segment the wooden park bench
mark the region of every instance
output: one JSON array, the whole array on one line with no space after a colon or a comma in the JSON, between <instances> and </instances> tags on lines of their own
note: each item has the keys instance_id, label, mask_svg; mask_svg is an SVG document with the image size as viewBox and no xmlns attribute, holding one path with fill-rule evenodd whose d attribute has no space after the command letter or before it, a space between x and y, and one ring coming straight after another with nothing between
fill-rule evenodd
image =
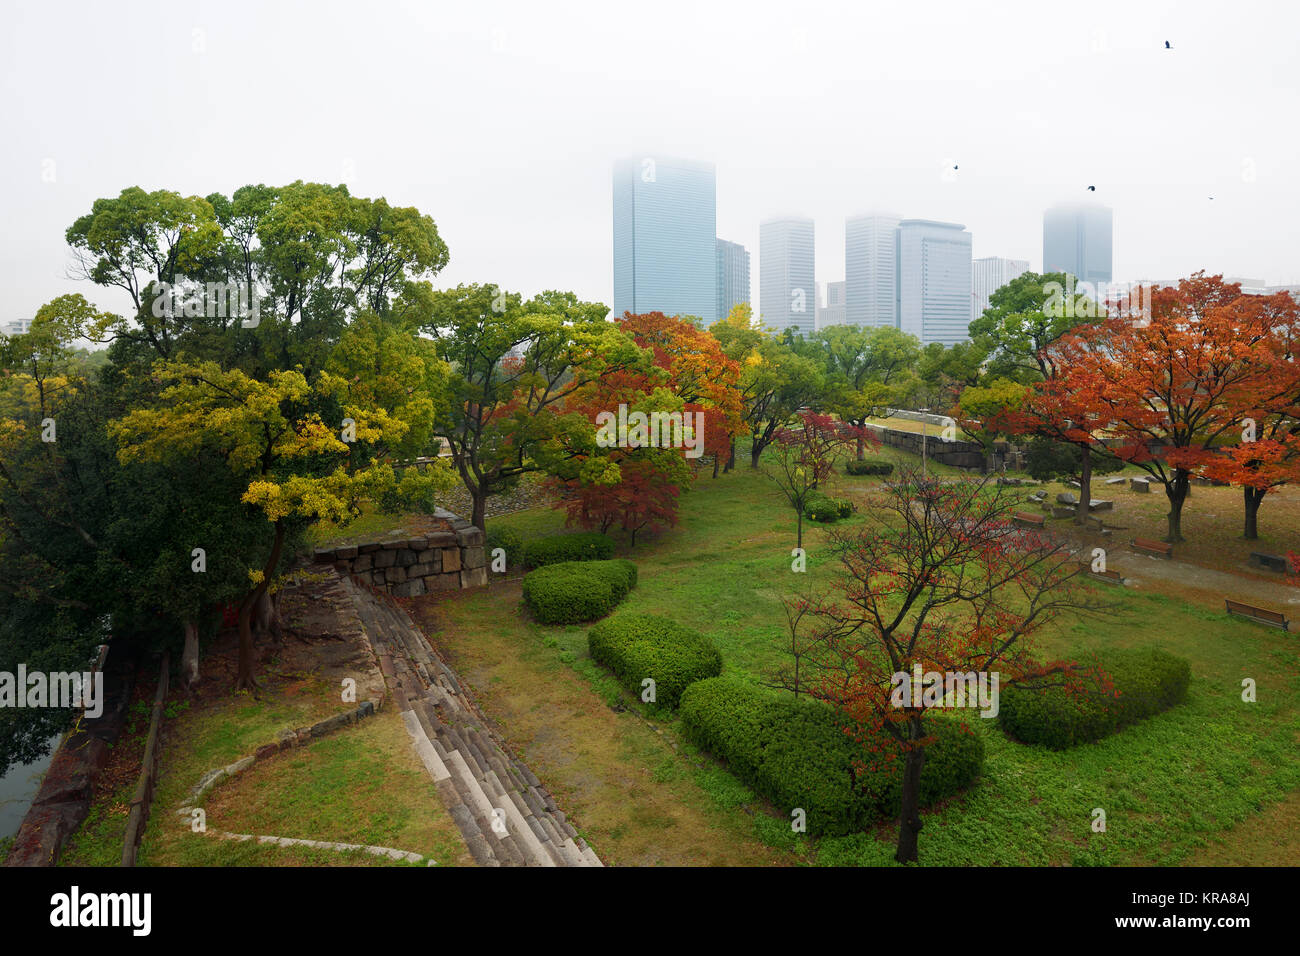
<instances>
[{"instance_id":1,"label":"wooden park bench","mask_svg":"<svg viewBox=\"0 0 1300 956\"><path fill-rule=\"evenodd\" d=\"M1289 621L1282 613L1249 605L1229 599L1225 599L1225 606L1228 614L1243 617L1259 623L1280 628L1284 630L1289 630Z\"/></svg>"},{"instance_id":2,"label":"wooden park bench","mask_svg":"<svg viewBox=\"0 0 1300 956\"><path fill-rule=\"evenodd\" d=\"M1027 513L1015 513L1013 516L1013 522L1021 526L1036 527L1045 527L1045 516L1039 514Z\"/></svg>"},{"instance_id":3,"label":"wooden park bench","mask_svg":"<svg viewBox=\"0 0 1300 956\"><path fill-rule=\"evenodd\" d=\"M1168 559L1172 559L1172 552L1173 548L1172 544L1148 539L1138 538L1133 538L1130 545L1136 550Z\"/></svg>"}]
</instances>

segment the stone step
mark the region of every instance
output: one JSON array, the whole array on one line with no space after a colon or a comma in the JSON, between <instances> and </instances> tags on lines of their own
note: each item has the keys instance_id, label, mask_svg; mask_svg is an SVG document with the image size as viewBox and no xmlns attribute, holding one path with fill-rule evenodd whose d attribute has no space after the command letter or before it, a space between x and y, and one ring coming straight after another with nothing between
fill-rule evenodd
<instances>
[{"instance_id":1,"label":"stone step","mask_svg":"<svg viewBox=\"0 0 1300 956\"><path fill-rule=\"evenodd\" d=\"M536 775L511 753L505 741L492 728L408 613L393 597L345 579L344 589L390 684L417 754L434 782L439 798L455 821L475 862L487 866L602 866L595 852L582 840ZM504 821L505 833L493 829L494 811L501 811L496 822Z\"/></svg>"},{"instance_id":2,"label":"stone step","mask_svg":"<svg viewBox=\"0 0 1300 956\"><path fill-rule=\"evenodd\" d=\"M509 833L501 834L494 827L493 803L481 786L458 751L452 750L448 752L447 764L452 773L452 780L465 803L471 811L479 829L501 861L517 865L524 865L527 859Z\"/></svg>"}]
</instances>

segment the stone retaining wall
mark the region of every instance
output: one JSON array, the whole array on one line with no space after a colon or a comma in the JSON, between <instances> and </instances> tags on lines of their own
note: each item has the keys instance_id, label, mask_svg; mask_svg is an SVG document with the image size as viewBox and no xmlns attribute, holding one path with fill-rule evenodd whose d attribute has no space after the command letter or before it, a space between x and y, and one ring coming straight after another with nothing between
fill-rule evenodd
<instances>
[{"instance_id":1,"label":"stone retaining wall","mask_svg":"<svg viewBox=\"0 0 1300 956\"><path fill-rule=\"evenodd\" d=\"M434 516L435 530L413 535L399 531L378 539L355 542L315 551L314 561L319 564L332 564L340 573L353 576L365 584L400 597L412 597L432 592L486 586L488 582L484 532L450 513L439 509Z\"/></svg>"},{"instance_id":2,"label":"stone retaining wall","mask_svg":"<svg viewBox=\"0 0 1300 956\"><path fill-rule=\"evenodd\" d=\"M965 469L983 470L986 462L984 451L978 443L959 441L948 441L936 435L925 436L926 454L929 459L939 463ZM919 457L922 452L922 434L870 425L885 445L902 449Z\"/></svg>"}]
</instances>

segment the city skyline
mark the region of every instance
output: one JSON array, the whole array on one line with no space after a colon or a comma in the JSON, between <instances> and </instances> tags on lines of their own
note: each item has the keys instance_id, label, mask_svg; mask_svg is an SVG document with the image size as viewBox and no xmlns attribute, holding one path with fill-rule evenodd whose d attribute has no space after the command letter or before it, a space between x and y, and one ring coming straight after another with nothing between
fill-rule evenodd
<instances>
[{"instance_id":1,"label":"city skyline","mask_svg":"<svg viewBox=\"0 0 1300 956\"><path fill-rule=\"evenodd\" d=\"M9 293L0 320L27 318L56 295L77 291L102 308L125 312L124 294L70 278L64 231L99 199L133 186L203 196L257 183L326 182L430 214L451 252L435 286L493 282L528 295L557 286L612 307L609 167L619 158L647 148L712 162L720 172L716 233L755 251L762 216L792 210L824 224L817 238L817 274L838 279L844 258L842 218L879 205L969 227L974 255L1025 258L1040 271L1042 211L1057 203L1094 198L1115 210L1113 273L1117 279L1210 272L1260 277L1270 285L1300 283L1292 224L1300 218L1300 129L1286 121L1300 82L1287 64L1300 10L1243 3L1229 19L1207 5L1141 8L1101 1L1083 23L1069 11L1012 3L988 31L988 6L951 4L932 10L893 9L872 15L849 7L817 6L795 18L784 4L690 7L670 3L617 45L606 42L597 5L558 18L523 4L437 12L377 1L379 15L342 34L331 26L348 8L325 1L313 19L233 0L222 16L171 17L165 4L141 4L139 18L157 25L152 56L119 64L121 84L136 91L129 117L102 109L78 92L97 85L94 66L105 47L126 48L136 39L129 21L92 7L80 14L87 31L69 39L63 69L49 72L32 37L59 33L64 14L59 6L23 6L12 10L0 65L10 95L0 108L8 145L0 156L0 215L14 225L0 245L0 277ZM326 98L269 38L289 30L322 56L381 66L395 87L434 90L414 124L405 97L376 97L349 86ZM1084 114L1066 138L1145 128L1153 115L1170 128L1192 129L1208 115L1232 116L1232 129L1190 151L1062 148L1062 103L1078 104ZM251 111L234 131L223 103L264 98L268 89L298 103L292 138L272 111ZM186 130L162 139L150 133L150 119L185 114ZM820 127L817 149L774 130ZM363 137L339 117L360 115L387 136ZM861 95L899 74L911 77L884 96ZM576 150L571 131L589 117L601 118ZM907 71L922 35L929 69ZM969 71L970 43L978 28L982 70ZM662 70L626 70L628 60L658 58ZM758 29L757 20L789 19L788 30ZM692 15L694 27L683 35L677 13ZM46 118L62 110L67 122L51 128ZM226 76L219 100L208 82Z\"/></svg>"}]
</instances>

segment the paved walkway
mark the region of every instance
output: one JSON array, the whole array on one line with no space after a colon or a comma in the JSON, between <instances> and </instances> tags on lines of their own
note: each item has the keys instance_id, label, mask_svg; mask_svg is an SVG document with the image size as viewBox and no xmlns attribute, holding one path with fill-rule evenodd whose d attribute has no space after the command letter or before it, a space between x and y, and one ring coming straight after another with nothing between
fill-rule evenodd
<instances>
[{"instance_id":1,"label":"paved walkway","mask_svg":"<svg viewBox=\"0 0 1300 956\"><path fill-rule=\"evenodd\" d=\"M476 863L488 866L602 866L601 861L568 821L537 777L513 756L485 720L456 677L400 605L390 597L348 581L345 581L417 751Z\"/></svg>"}]
</instances>

